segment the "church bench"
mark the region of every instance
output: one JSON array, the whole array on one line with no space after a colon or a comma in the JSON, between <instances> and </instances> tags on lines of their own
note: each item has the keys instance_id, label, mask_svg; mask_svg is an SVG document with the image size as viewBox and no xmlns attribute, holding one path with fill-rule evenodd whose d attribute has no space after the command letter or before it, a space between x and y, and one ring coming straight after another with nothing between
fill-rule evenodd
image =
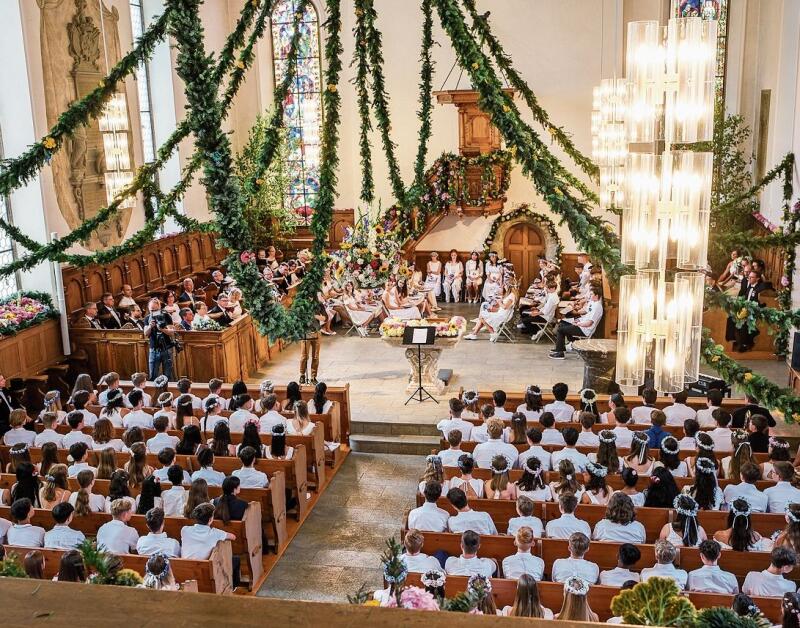
<instances>
[{"instance_id":1,"label":"church bench","mask_svg":"<svg viewBox=\"0 0 800 628\"><path fill-rule=\"evenodd\" d=\"M685 436L683 426L664 425L663 429L679 440ZM554 425L559 430L570 428L576 429L579 433L583 429L581 423L571 421L569 422L559 422ZM598 434L604 430L613 429L617 424L595 423L591 428L593 433ZM651 427L651 424L640 424L628 423L627 426L632 432L641 431L645 431ZM543 430L544 426L537 421L526 421L526 430L533 428ZM480 419L464 419L475 426L483 425L484 421ZM500 419L507 427L511 424L510 419ZM701 427L699 431L709 431L713 429L712 427Z\"/></svg>"},{"instance_id":2,"label":"church bench","mask_svg":"<svg viewBox=\"0 0 800 628\"><path fill-rule=\"evenodd\" d=\"M213 527L235 535L236 539L231 542L231 554L242 557L242 564L247 566L250 576L249 587L260 581L263 570L261 522L261 510L259 502L250 502L241 521L230 521L227 525L215 518ZM88 537L95 537L100 527L112 520L112 515L105 513L93 513L83 516L74 516L70 527L83 533ZM183 517L164 517L164 531L169 537L181 542L181 528L194 525L194 520ZM30 522L47 530L53 529L55 523L51 511L36 508ZM140 537L149 534L145 516L133 514L128 524L136 530ZM10 519L10 506L0 506L0 518Z\"/></svg>"},{"instance_id":3,"label":"church bench","mask_svg":"<svg viewBox=\"0 0 800 628\"><path fill-rule=\"evenodd\" d=\"M612 599L621 592L619 588L593 584L590 588L588 596L589 604L593 611L598 614L600 621L606 621L613 615L610 609ZM506 606L513 606L518 581L509 579L491 578L492 592L498 611ZM541 604L555 613L559 613L563 603L563 587L562 583L539 582L538 587ZM729 608L733 601L733 595L689 592L688 596L697 609L719 607ZM755 597L754 601L768 619L775 623L780 623L782 617L781 598ZM445 593L447 597L452 597L466 590L469 577L465 576L448 575L445 584ZM421 582L422 573L409 573L406 581L406 585L424 587Z\"/></svg>"},{"instance_id":4,"label":"church bench","mask_svg":"<svg viewBox=\"0 0 800 628\"><path fill-rule=\"evenodd\" d=\"M232 554L230 541L221 541L216 546L207 560L181 559L176 558L169 561L176 582L197 581L197 591L206 593L229 594L233 593L232 582ZM7 545L3 545L7 554L14 553L21 559L30 551L39 551L45 556L44 577L51 580L58 573L61 557L66 550L36 548ZM125 568L131 569L142 575L146 572L146 564L149 557L132 554L118 554Z\"/></svg>"}]
</instances>

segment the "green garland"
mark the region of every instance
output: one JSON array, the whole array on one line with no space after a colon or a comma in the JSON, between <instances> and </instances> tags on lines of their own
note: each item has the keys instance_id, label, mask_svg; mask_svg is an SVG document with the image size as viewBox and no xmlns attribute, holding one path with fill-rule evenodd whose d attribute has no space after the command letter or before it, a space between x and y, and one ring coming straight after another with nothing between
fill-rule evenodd
<instances>
[{"instance_id":1,"label":"green garland","mask_svg":"<svg viewBox=\"0 0 800 628\"><path fill-rule=\"evenodd\" d=\"M371 143L369 137L372 127L370 112L369 86L368 82L369 68L366 41L367 36L363 10L356 1L355 11L356 17L356 24L353 30L355 42L353 59L350 66L356 65L357 71L353 82L356 88L358 110L361 125L360 129L359 144L362 177L360 199L369 206L374 200L374 186L373 169L371 153Z\"/></svg>"},{"instance_id":2,"label":"green garland","mask_svg":"<svg viewBox=\"0 0 800 628\"><path fill-rule=\"evenodd\" d=\"M420 108L417 114L420 122L418 149L414 167L415 176L413 186L416 196L425 186L425 162L427 158L429 141L432 133L432 125L431 116L433 108L432 94L434 62L432 57L433 35L433 17L431 0L422 0L421 5L423 16L423 26L420 59L421 66L420 75L419 94Z\"/></svg>"},{"instance_id":3,"label":"green garland","mask_svg":"<svg viewBox=\"0 0 800 628\"><path fill-rule=\"evenodd\" d=\"M510 212L506 214L502 214L496 217L492 224L488 235L484 241L483 246L484 253L487 254L491 249L499 227L503 224L516 219L522 216L529 218L539 226L544 226L548 231L549 236L556 244L555 258L560 261L564 248L557 230L555 223L546 215L533 211L528 203L521 205Z\"/></svg>"},{"instance_id":4,"label":"green garland","mask_svg":"<svg viewBox=\"0 0 800 628\"><path fill-rule=\"evenodd\" d=\"M785 388L781 388L764 377L753 372L726 355L724 347L712 340L706 328L701 345L701 354L705 362L714 368L727 383L737 385L746 393L757 399L760 403L768 408L777 410L783 413L785 421L789 423L800 421L800 397L792 390Z\"/></svg>"},{"instance_id":5,"label":"green garland","mask_svg":"<svg viewBox=\"0 0 800 628\"><path fill-rule=\"evenodd\" d=\"M629 269L620 260L619 240L611 226L591 214L586 201L576 199L569 191L567 182L561 176L561 167L558 161L546 148L531 127L522 121L521 116L512 99L505 94L488 58L484 55L465 23L464 17L455 0L434 0L444 29L450 38L460 65L468 71L473 84L480 94L480 107L491 116L493 124L499 129L525 174L531 178L537 190L556 214L567 224L573 237L582 249L603 266L610 279L615 281Z\"/></svg>"},{"instance_id":6,"label":"green garland","mask_svg":"<svg viewBox=\"0 0 800 628\"><path fill-rule=\"evenodd\" d=\"M571 139L562 128L552 123L547 112L538 103L536 96L525 81L513 67L511 58L505 51L499 41L492 33L487 18L478 14L475 4L475 0L462 0L472 20L472 27L482 41L486 43L498 67L508 79L512 86L520 92L531 111L535 120L547 130L553 139L587 175L597 182L599 175L599 168L591 160L577 149ZM594 202L599 203L597 195L576 178L573 183L586 197ZM566 170L562 170L562 174L568 174Z\"/></svg>"}]
</instances>

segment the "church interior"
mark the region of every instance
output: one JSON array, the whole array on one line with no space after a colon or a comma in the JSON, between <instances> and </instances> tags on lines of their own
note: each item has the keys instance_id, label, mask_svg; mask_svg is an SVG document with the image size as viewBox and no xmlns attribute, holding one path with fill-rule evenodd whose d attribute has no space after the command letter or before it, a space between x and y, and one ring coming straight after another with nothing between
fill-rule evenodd
<instances>
[{"instance_id":1,"label":"church interior","mask_svg":"<svg viewBox=\"0 0 800 628\"><path fill-rule=\"evenodd\" d=\"M794 152L800 149L800 1L785 0L0 0L0 331L0 617L4 626L107 625L110 612L143 624L251 625L264 620L345 625L503 625L509 616L573 624L800 627L800 277L800 191Z\"/></svg>"}]
</instances>

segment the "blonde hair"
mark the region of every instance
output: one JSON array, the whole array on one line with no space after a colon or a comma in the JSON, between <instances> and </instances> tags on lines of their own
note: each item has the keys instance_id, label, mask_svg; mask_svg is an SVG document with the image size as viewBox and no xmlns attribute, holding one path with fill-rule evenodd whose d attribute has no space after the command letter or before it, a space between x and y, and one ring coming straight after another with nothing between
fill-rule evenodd
<instances>
[{"instance_id":1,"label":"blonde hair","mask_svg":"<svg viewBox=\"0 0 800 628\"><path fill-rule=\"evenodd\" d=\"M676 548L672 543L665 539L661 539L655 543L655 555L656 559L659 564L667 564L674 563L678 553Z\"/></svg>"},{"instance_id":2,"label":"blonde hair","mask_svg":"<svg viewBox=\"0 0 800 628\"><path fill-rule=\"evenodd\" d=\"M90 496L89 489L95 478L92 470L82 470L77 474L76 479L80 488L76 498L75 509L75 516L81 516L89 515L91 512L89 501Z\"/></svg>"},{"instance_id":3,"label":"blonde hair","mask_svg":"<svg viewBox=\"0 0 800 628\"><path fill-rule=\"evenodd\" d=\"M499 438L503 435L504 425L502 420L493 418L486 421L487 432L490 438L495 439Z\"/></svg>"},{"instance_id":4,"label":"blonde hair","mask_svg":"<svg viewBox=\"0 0 800 628\"><path fill-rule=\"evenodd\" d=\"M43 426L47 429L53 429L56 424L58 420L58 415L54 412L45 412L41 414L41 419Z\"/></svg>"},{"instance_id":5,"label":"blonde hair","mask_svg":"<svg viewBox=\"0 0 800 628\"><path fill-rule=\"evenodd\" d=\"M596 616L591 609L588 602L588 595L584 595L573 593L565 588L562 608L558 616L558 620L587 621L596 621Z\"/></svg>"},{"instance_id":6,"label":"blonde hair","mask_svg":"<svg viewBox=\"0 0 800 628\"><path fill-rule=\"evenodd\" d=\"M96 477L98 479L110 479L116 468L116 464L115 449L108 447L101 450L98 455L98 463Z\"/></svg>"},{"instance_id":7,"label":"blonde hair","mask_svg":"<svg viewBox=\"0 0 800 628\"><path fill-rule=\"evenodd\" d=\"M113 517L118 517L123 514L131 510L132 507L130 502L126 499L115 499L111 504L111 513Z\"/></svg>"},{"instance_id":8,"label":"blonde hair","mask_svg":"<svg viewBox=\"0 0 800 628\"><path fill-rule=\"evenodd\" d=\"M40 500L50 502L55 501L57 494L57 489L65 490L68 488L67 479L67 466L63 464L54 464L49 469L46 475L44 484L40 490Z\"/></svg>"},{"instance_id":9,"label":"blonde hair","mask_svg":"<svg viewBox=\"0 0 800 628\"><path fill-rule=\"evenodd\" d=\"M411 529L406 532L404 539L404 545L407 550L413 553L419 552L422 548L424 544L424 536L419 530Z\"/></svg>"},{"instance_id":10,"label":"blonde hair","mask_svg":"<svg viewBox=\"0 0 800 628\"><path fill-rule=\"evenodd\" d=\"M9 423L12 428L21 427L25 423L28 418L26 411L24 409L18 408L11 411L9 415Z\"/></svg>"}]
</instances>

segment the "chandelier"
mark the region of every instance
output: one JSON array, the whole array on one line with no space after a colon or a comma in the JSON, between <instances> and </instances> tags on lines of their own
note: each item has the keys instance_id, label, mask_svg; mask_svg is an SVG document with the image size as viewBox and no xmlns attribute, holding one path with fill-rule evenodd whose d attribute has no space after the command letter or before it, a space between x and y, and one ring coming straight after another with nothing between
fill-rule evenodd
<instances>
[{"instance_id":1,"label":"chandelier","mask_svg":"<svg viewBox=\"0 0 800 628\"><path fill-rule=\"evenodd\" d=\"M125 95L119 92L112 95L98 120L103 143L105 162L105 171L104 175L107 199L110 204L120 191L131 183L133 179L128 138L129 129L127 104ZM130 196L122 201L120 206L124 208L135 206L135 196Z\"/></svg>"},{"instance_id":2,"label":"chandelier","mask_svg":"<svg viewBox=\"0 0 800 628\"><path fill-rule=\"evenodd\" d=\"M652 386L664 394L682 390L687 382L697 381L699 370L704 278L702 271L706 266L711 199L712 153L687 150L693 144L712 140L715 92L714 85L717 23L699 18L672 18L665 29L656 21L630 22L628 26L625 79L604 82L595 90L592 120L594 156L600 161L603 207L622 207L622 262L634 266L636 274L622 277L620 284L616 381L627 390L644 385L648 372L652 372Z\"/></svg>"}]
</instances>

